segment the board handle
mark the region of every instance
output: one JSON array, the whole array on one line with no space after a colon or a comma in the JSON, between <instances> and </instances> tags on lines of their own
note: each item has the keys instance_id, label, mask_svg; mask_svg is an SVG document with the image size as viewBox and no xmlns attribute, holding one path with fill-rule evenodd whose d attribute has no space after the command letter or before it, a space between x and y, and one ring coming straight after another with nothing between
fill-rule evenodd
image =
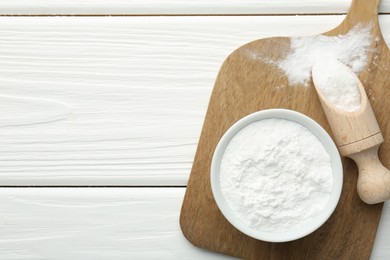
<instances>
[{"instance_id":1,"label":"board handle","mask_svg":"<svg viewBox=\"0 0 390 260\"><path fill-rule=\"evenodd\" d=\"M352 2L346 17L340 25L324 34L328 36L335 36L348 33L350 30L359 24L367 25L371 24L373 34L382 38L383 38L380 31L378 16L379 7L381 0L352 0Z\"/></svg>"},{"instance_id":2,"label":"board handle","mask_svg":"<svg viewBox=\"0 0 390 260\"><path fill-rule=\"evenodd\" d=\"M346 18L345 20L352 24L354 26L359 23L369 23L373 20L377 21L378 14L379 8L380 0L353 0L350 8Z\"/></svg>"}]
</instances>

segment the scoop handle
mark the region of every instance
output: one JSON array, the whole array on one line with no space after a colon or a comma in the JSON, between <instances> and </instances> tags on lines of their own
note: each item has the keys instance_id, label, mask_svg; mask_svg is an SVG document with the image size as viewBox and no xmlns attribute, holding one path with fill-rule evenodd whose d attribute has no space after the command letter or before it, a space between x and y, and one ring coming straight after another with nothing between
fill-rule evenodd
<instances>
[{"instance_id":1,"label":"scoop handle","mask_svg":"<svg viewBox=\"0 0 390 260\"><path fill-rule=\"evenodd\" d=\"M349 155L356 163L358 167L359 173L357 188L358 193L361 199L368 204L374 204L382 202L390 199L390 172L387 168L383 166L378 157L378 152L379 144L369 149L362 151L358 153Z\"/></svg>"}]
</instances>

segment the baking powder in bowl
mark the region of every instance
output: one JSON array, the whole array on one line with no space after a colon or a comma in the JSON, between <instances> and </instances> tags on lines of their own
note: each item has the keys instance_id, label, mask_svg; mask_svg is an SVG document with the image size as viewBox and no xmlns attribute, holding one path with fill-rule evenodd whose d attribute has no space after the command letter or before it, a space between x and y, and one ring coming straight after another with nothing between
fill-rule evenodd
<instances>
[{"instance_id":1,"label":"baking powder in bowl","mask_svg":"<svg viewBox=\"0 0 390 260\"><path fill-rule=\"evenodd\" d=\"M323 145L314 134L301 124L285 119L272 118L258 121L248 125L237 133L229 142L222 157L220 168L221 191L228 205L241 221L254 229L270 232L283 232L300 228L321 213L328 203L333 183L333 177L330 156Z\"/></svg>"}]
</instances>

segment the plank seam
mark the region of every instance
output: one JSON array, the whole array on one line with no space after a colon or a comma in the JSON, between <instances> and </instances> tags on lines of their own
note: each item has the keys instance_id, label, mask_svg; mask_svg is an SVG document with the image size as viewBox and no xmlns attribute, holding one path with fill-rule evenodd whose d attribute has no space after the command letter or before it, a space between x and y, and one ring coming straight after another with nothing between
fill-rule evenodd
<instances>
[{"instance_id":1,"label":"plank seam","mask_svg":"<svg viewBox=\"0 0 390 260\"><path fill-rule=\"evenodd\" d=\"M159 186L145 185L146 186L140 185L127 185L123 186L111 185L99 186L95 185L91 186L85 185L78 185L74 186L66 185L68 186L62 185L25 185L27 186L19 185L13 185L11 186L0 186L0 189L9 188L157 188L155 189L162 188L184 188L188 187L184 185L179 185L175 186L171 185L163 185Z\"/></svg>"},{"instance_id":2,"label":"plank seam","mask_svg":"<svg viewBox=\"0 0 390 260\"><path fill-rule=\"evenodd\" d=\"M44 14L0 14L0 17L165 17L184 17L188 16L193 17L202 16L200 17L229 16L238 16L236 17L245 16L257 16L255 17L262 16L328 16L341 15L345 15L348 13L345 12L341 13L293 13L289 14L283 13L275 13L271 14L267 13L263 14L259 13L260 14L50 14L52 15ZM385 15L390 14L390 12L386 12L377 14L381 15Z\"/></svg>"}]
</instances>

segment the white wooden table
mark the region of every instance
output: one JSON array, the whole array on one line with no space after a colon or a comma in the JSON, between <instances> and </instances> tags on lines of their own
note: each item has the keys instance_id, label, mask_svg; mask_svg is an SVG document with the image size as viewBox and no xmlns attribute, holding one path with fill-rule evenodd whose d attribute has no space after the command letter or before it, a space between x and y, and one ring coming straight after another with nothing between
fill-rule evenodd
<instances>
[{"instance_id":1,"label":"white wooden table","mask_svg":"<svg viewBox=\"0 0 390 260\"><path fill-rule=\"evenodd\" d=\"M215 77L224 59L236 48L250 41L264 37L318 34L332 28L342 21L351 0L243 0L208 1L150 0L139 1L111 0L26 0L12 1L0 0L0 75L0 250L0 259L213 259L226 257L193 247L182 235L179 226L179 213L192 162ZM386 203L371 259L390 259L390 205ZM385 39L390 42L390 0L382 0L380 21Z\"/></svg>"}]
</instances>

